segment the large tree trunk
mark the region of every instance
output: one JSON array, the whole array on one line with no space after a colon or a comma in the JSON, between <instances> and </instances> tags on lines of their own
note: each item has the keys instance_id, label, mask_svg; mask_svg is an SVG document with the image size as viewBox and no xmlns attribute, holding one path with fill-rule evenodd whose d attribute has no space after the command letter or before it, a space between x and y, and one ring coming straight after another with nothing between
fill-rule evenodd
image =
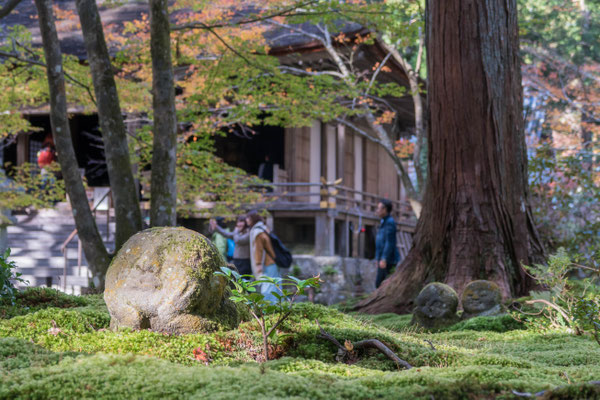
<instances>
[{"instance_id":1,"label":"large tree trunk","mask_svg":"<svg viewBox=\"0 0 600 400\"><path fill-rule=\"evenodd\" d=\"M177 195L175 170L176 166L176 115L174 97L174 78L171 59L169 14L167 0L150 0L151 51L153 74L153 108L154 112L152 172L151 179L151 225L156 226L173 226L176 222L176 201Z\"/></svg>"},{"instance_id":2,"label":"large tree trunk","mask_svg":"<svg viewBox=\"0 0 600 400\"><path fill-rule=\"evenodd\" d=\"M422 214L418 224L413 247L396 272L374 293L357 306L361 311L373 313L384 312L412 312L413 300L424 285L432 281L445 282L461 293L465 285L475 279L487 279L498 283L505 297L525 293L531 283L520 265L543 259L543 249L531 218L527 192L527 162L522 119L522 94L518 42L517 8L515 0L429 0L427 4L428 54L429 88L427 94L431 120L428 125L429 175Z\"/></svg>"},{"instance_id":3,"label":"large tree trunk","mask_svg":"<svg viewBox=\"0 0 600 400\"><path fill-rule=\"evenodd\" d=\"M134 181L129 154L126 132L111 64L98 9L95 0L77 0L76 4L80 19L85 44L92 75L97 102L97 106L101 131L103 136L104 146L112 194L115 206L116 229L115 250L116 252L127 239L142 229L142 220L137 189Z\"/></svg>"},{"instance_id":4,"label":"large tree trunk","mask_svg":"<svg viewBox=\"0 0 600 400\"><path fill-rule=\"evenodd\" d=\"M54 140L57 148L57 154L66 188L70 201L79 237L81 239L86 258L99 287L103 287L105 273L108 267L110 259L96 225L95 220L89 207L87 198L79 171L71 136L67 113L67 103L61 51L53 14L51 0L34 0L38 11L39 23L47 66L50 103L50 117Z\"/></svg>"}]
</instances>

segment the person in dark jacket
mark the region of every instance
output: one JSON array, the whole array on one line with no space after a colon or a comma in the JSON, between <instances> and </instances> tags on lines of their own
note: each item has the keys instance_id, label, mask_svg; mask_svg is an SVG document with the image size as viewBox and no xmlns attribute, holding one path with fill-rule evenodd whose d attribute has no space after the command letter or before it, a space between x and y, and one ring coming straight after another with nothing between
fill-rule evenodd
<instances>
[{"instance_id":1,"label":"person in dark jacket","mask_svg":"<svg viewBox=\"0 0 600 400\"><path fill-rule=\"evenodd\" d=\"M378 203L376 213L381 218L379 227L376 236L376 251L375 258L377 266L376 287L380 286L383 280L387 278L391 270L399 261L399 254L397 246L396 223L391 214L392 208L392 204L388 199L383 199Z\"/></svg>"}]
</instances>

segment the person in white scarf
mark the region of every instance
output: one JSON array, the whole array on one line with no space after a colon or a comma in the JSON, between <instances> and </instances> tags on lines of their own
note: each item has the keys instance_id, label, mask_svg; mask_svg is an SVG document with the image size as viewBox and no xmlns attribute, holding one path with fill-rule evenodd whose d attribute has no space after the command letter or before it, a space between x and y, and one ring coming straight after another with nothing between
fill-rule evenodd
<instances>
[{"instance_id":1,"label":"person in white scarf","mask_svg":"<svg viewBox=\"0 0 600 400\"><path fill-rule=\"evenodd\" d=\"M264 275L273 278L281 278L279 269L275 263L275 255L270 238L268 234L269 231L262 218L256 211L250 211L246 217L247 224L251 227L250 234L250 258L253 275L258 279ZM272 284L261 284L261 294L263 294L264 298L272 303L277 303L277 298L272 294L275 292L280 292L276 286Z\"/></svg>"}]
</instances>

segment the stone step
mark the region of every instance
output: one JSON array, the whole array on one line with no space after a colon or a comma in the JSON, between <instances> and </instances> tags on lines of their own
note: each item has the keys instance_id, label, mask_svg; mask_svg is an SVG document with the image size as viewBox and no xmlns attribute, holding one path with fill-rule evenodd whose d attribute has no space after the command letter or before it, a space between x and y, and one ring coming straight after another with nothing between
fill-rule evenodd
<instances>
[{"instance_id":1,"label":"stone step","mask_svg":"<svg viewBox=\"0 0 600 400\"><path fill-rule=\"evenodd\" d=\"M62 269L64 266L64 257L60 256L55 256L42 259L37 259L26 256L19 256L15 257L9 257L9 259L15 262L18 268L39 268L43 267L58 268Z\"/></svg>"},{"instance_id":2,"label":"stone step","mask_svg":"<svg viewBox=\"0 0 600 400\"><path fill-rule=\"evenodd\" d=\"M26 248L11 248L11 254L9 259L13 259L15 257L27 257L38 260L42 260L54 257L65 257L60 248L60 244L56 243L58 244L54 244L52 248L38 248L34 249ZM77 258L78 254L77 241L73 246L69 245L67 248L67 257L70 259ZM83 256L83 250L82 253Z\"/></svg>"},{"instance_id":3,"label":"stone step","mask_svg":"<svg viewBox=\"0 0 600 400\"><path fill-rule=\"evenodd\" d=\"M38 266L34 267L17 268L16 271L22 274L22 276L33 276L37 277L56 276L61 276L64 274L64 270L62 266L60 268L56 267L43 267ZM87 266L77 267L76 264L70 264L67 269L67 276L82 276L87 277L89 272Z\"/></svg>"},{"instance_id":4,"label":"stone step","mask_svg":"<svg viewBox=\"0 0 600 400\"><path fill-rule=\"evenodd\" d=\"M28 252L50 252L53 256L63 255L59 248L62 246L62 242L49 243L41 241L37 241L31 240L15 242L9 241L8 244L11 250L10 252L11 256L16 256L23 255ZM66 245L69 250L69 254L72 254L71 251L77 252L77 240ZM44 258L42 257L36 257L39 258Z\"/></svg>"},{"instance_id":5,"label":"stone step","mask_svg":"<svg viewBox=\"0 0 600 400\"><path fill-rule=\"evenodd\" d=\"M26 244L32 244L35 242L40 242L50 244L57 244L62 245L68 237L68 235L54 234L41 231L27 235L20 234L14 235L8 234L8 241L17 245L21 243ZM70 242L77 242L77 234ZM113 240L113 235L111 231L110 239ZM105 235L101 233L103 239L105 239Z\"/></svg>"},{"instance_id":6,"label":"stone step","mask_svg":"<svg viewBox=\"0 0 600 400\"><path fill-rule=\"evenodd\" d=\"M45 277L25 276L25 277L29 284L25 284L19 283L14 286L21 289L29 287L51 287L58 290L63 291L63 283L62 276ZM66 277L67 288L66 293L77 294L81 294L81 288L87 288L89 281L87 277L71 276Z\"/></svg>"},{"instance_id":7,"label":"stone step","mask_svg":"<svg viewBox=\"0 0 600 400\"><path fill-rule=\"evenodd\" d=\"M35 249L26 247L24 248L16 248L11 247L11 254L9 259L16 257L27 257L35 259L45 259L53 257L59 257L64 255L60 250L60 244L56 244L51 248L47 248L47 244L44 248L35 248ZM70 258L73 254L77 255L77 248L71 248L69 245L67 254Z\"/></svg>"},{"instance_id":8,"label":"stone step","mask_svg":"<svg viewBox=\"0 0 600 400\"><path fill-rule=\"evenodd\" d=\"M9 259L16 263L18 272L22 273L22 278L30 281L30 286L51 286L63 291L63 277L65 261L61 246L75 229L75 225L71 209L67 203L59 203L55 209L40 210L29 215L15 215L15 224L7 227L8 244L11 249L11 255ZM78 245L78 239L76 235L67 246L67 293L79 294L82 287L88 287L88 271L84 253L81 268L77 267ZM96 221L99 232L104 240L107 233L107 224L106 213L100 211L96 216ZM110 237L111 241L105 243L109 249L114 248L115 221L113 210L111 212L109 222Z\"/></svg>"},{"instance_id":9,"label":"stone step","mask_svg":"<svg viewBox=\"0 0 600 400\"><path fill-rule=\"evenodd\" d=\"M76 229L74 225L68 224L62 225L52 222L52 224L43 224L15 225L11 225L7 227L7 232L14 234L25 234L25 235L37 232L45 232L52 233L63 234L67 236L72 233L72 231ZM106 232L106 224L98 224L98 230L102 232ZM115 225L111 223L110 229L111 233L114 232Z\"/></svg>"}]
</instances>

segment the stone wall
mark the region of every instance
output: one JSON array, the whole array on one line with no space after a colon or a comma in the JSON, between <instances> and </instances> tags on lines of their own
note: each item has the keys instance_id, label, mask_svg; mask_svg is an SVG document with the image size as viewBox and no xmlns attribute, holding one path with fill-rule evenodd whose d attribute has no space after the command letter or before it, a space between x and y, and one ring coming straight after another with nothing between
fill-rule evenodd
<instances>
[{"instance_id":1,"label":"stone wall","mask_svg":"<svg viewBox=\"0 0 600 400\"><path fill-rule=\"evenodd\" d=\"M369 293L375 290L375 286L376 270L374 261L360 258L344 258L337 256L331 257L323 256L295 255L292 268L287 271L287 273L303 279L320 274L322 280L324 281L316 292L314 301L321 304L329 305L337 303L360 295Z\"/></svg>"}]
</instances>

